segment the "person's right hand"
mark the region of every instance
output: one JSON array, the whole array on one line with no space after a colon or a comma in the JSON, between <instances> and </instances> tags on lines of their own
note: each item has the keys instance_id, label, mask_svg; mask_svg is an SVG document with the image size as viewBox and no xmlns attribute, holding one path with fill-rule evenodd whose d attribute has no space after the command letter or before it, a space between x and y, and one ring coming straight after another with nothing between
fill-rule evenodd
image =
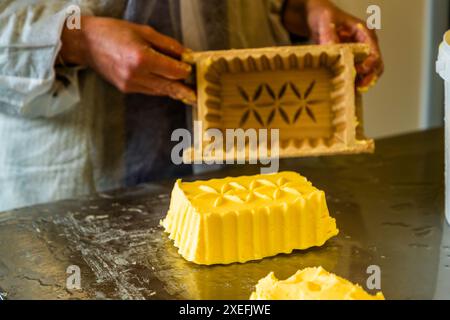
<instances>
[{"instance_id":1,"label":"person's right hand","mask_svg":"<svg viewBox=\"0 0 450 320\"><path fill-rule=\"evenodd\" d=\"M193 90L180 82L191 74L191 66L178 60L187 49L175 40L159 33L150 27L117 19L83 16L80 30L70 30L65 28L62 34L62 45L60 56L65 63L71 63L90 67L124 93L138 93L159 96L167 96L191 104L196 104L196 96Z\"/></svg>"}]
</instances>

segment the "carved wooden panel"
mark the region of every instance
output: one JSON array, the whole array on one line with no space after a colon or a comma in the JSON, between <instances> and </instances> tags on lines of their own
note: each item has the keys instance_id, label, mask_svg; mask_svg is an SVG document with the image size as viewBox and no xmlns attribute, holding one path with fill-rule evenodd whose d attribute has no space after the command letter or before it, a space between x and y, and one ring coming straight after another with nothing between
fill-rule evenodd
<instances>
[{"instance_id":1,"label":"carved wooden panel","mask_svg":"<svg viewBox=\"0 0 450 320\"><path fill-rule=\"evenodd\" d=\"M374 144L372 140L366 140L363 134L360 99L355 89L355 63L365 58L369 52L367 46L356 44L343 44L341 45L285 47L245 50L235 50L195 53L184 56L184 60L196 65L197 75L198 106L193 119L203 121L203 130L214 128L222 130L239 128L246 129L259 129L263 128L280 130L280 157L295 157L344 153L373 152ZM191 156L189 150L186 160Z\"/></svg>"}]
</instances>

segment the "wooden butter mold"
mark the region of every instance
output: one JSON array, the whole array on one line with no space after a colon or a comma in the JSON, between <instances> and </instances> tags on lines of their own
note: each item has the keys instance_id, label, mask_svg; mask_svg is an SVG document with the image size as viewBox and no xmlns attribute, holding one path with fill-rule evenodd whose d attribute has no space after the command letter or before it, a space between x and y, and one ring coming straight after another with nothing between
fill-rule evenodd
<instances>
[{"instance_id":1,"label":"wooden butter mold","mask_svg":"<svg viewBox=\"0 0 450 320\"><path fill-rule=\"evenodd\" d=\"M369 53L369 48L362 44L341 44L337 45L320 45L203 52L185 54L182 59L196 66L196 74L198 105L194 110L193 119L202 122L202 138L208 129L219 129L225 135L225 129L280 129L279 157L284 158L338 154L369 153L374 152L374 141L364 137L362 110L362 98L355 88L355 63L361 62ZM190 163L193 159L194 150L190 149L184 152L184 161ZM229 155L225 149L221 159L215 159L216 155L201 156L206 160L222 160ZM237 158L237 152L230 157ZM203 146L209 145L206 141Z\"/></svg>"}]
</instances>

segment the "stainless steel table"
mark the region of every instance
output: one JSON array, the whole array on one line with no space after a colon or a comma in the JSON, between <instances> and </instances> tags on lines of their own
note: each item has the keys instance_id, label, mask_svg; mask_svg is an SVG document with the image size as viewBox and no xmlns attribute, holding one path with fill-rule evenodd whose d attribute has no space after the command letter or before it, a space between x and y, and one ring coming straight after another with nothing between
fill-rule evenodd
<instances>
[{"instance_id":1,"label":"stainless steel table","mask_svg":"<svg viewBox=\"0 0 450 320\"><path fill-rule=\"evenodd\" d=\"M323 247L248 263L208 267L194 265L183 260L159 226L159 221L167 211L172 181L80 199L36 206L0 214L0 290L9 299L109 299L247 299L257 281L272 271L280 278L285 278L307 266L321 266L364 286L368 277L367 268L372 265L380 266L383 292L388 299L415 299L450 298L450 228L444 224L444 153L443 130L439 129L377 141L376 155L345 156L281 161L281 169L298 171L306 176L317 186L326 191L330 212L337 220L340 234ZM258 173L258 167L234 166L222 171L192 178L205 178ZM69 290L66 286L67 270L73 264L81 269L81 290Z\"/></svg>"}]
</instances>

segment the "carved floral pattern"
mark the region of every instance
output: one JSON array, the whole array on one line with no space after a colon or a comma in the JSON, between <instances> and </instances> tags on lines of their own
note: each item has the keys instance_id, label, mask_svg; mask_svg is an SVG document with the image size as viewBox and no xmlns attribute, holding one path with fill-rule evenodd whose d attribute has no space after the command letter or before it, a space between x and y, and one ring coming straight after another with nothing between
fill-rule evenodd
<instances>
[{"instance_id":1,"label":"carved floral pattern","mask_svg":"<svg viewBox=\"0 0 450 320\"><path fill-rule=\"evenodd\" d=\"M207 185L200 185L199 188L200 192L192 199L211 199L214 207L220 207L228 202L244 204L245 203L250 203L257 200L265 200L269 201L281 199L284 195L292 195L300 197L306 192L310 191L311 187L309 184L298 182L292 182L284 178L280 178L275 182L265 179L258 179L253 181L247 186L237 182L227 182L219 188L214 188Z\"/></svg>"},{"instance_id":2,"label":"carved floral pattern","mask_svg":"<svg viewBox=\"0 0 450 320\"><path fill-rule=\"evenodd\" d=\"M249 94L245 89L238 85L237 88L238 92L244 103L233 107L236 108L245 110L242 115L240 122L241 127L247 123L252 115L261 126L268 126L272 124L277 114L279 114L282 120L287 124L295 124L300 118L304 114L315 123L317 123L317 119L314 112L313 107L323 101L310 99L317 82L313 80L306 89L303 95L298 87L291 81L285 82L278 92L274 91L269 84L263 83L258 86L253 94ZM285 101L285 96L288 90L292 91L297 100L294 103ZM266 120L264 121L259 111L261 108L272 108ZM272 98L270 103L259 102L264 90ZM286 108L296 107L296 111L292 120L290 118L286 109Z\"/></svg>"}]
</instances>

